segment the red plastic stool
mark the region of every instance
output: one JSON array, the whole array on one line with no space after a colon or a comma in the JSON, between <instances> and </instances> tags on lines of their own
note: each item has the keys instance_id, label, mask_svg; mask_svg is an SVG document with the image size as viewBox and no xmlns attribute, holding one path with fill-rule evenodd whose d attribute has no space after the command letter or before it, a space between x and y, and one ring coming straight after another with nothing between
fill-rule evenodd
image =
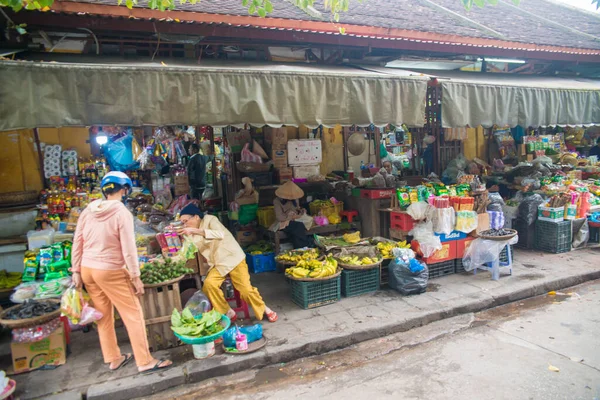
<instances>
[{"instance_id":1,"label":"red plastic stool","mask_svg":"<svg viewBox=\"0 0 600 400\"><path fill-rule=\"evenodd\" d=\"M347 210L345 211L341 211L340 214L342 217L346 217L349 223L352 223L354 217L358 216L358 212L355 210Z\"/></svg>"},{"instance_id":2,"label":"red plastic stool","mask_svg":"<svg viewBox=\"0 0 600 400\"><path fill-rule=\"evenodd\" d=\"M229 278L225 280L228 281L234 289L234 297L226 298L226 302L235 302L235 307L232 307L232 309L236 314L240 313L244 316L242 319L249 319L250 317L249 308L247 303L242 299L238 290L234 287Z\"/></svg>"}]
</instances>

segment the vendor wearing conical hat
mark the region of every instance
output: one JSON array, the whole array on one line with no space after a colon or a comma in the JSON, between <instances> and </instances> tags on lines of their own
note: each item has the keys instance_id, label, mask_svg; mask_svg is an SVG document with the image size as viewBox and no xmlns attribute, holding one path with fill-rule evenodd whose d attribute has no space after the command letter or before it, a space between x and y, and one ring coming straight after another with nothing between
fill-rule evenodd
<instances>
[{"instance_id":1,"label":"vendor wearing conical hat","mask_svg":"<svg viewBox=\"0 0 600 400\"><path fill-rule=\"evenodd\" d=\"M299 207L299 201L304 195L303 190L290 180L275 190L276 199L274 201L274 207L276 219L279 224L279 229L283 231L289 236L292 241L294 248L311 247L312 243L311 237L307 235L306 225L298 220L306 218L306 209Z\"/></svg>"}]
</instances>

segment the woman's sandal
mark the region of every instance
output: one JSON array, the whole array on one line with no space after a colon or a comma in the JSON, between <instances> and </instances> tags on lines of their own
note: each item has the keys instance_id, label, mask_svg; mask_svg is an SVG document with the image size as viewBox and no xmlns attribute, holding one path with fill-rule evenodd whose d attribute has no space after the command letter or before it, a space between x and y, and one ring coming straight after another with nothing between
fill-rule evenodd
<instances>
[{"instance_id":1,"label":"woman's sandal","mask_svg":"<svg viewBox=\"0 0 600 400\"><path fill-rule=\"evenodd\" d=\"M129 354L125 354L125 358L124 359L117 367L113 368L108 367L111 371L115 371L125 366L133 359L133 355L128 353Z\"/></svg>"},{"instance_id":2,"label":"woman's sandal","mask_svg":"<svg viewBox=\"0 0 600 400\"><path fill-rule=\"evenodd\" d=\"M265 313L269 322L273 323L277 321L278 320L278 316L276 312L272 311Z\"/></svg>"},{"instance_id":3,"label":"woman's sandal","mask_svg":"<svg viewBox=\"0 0 600 400\"><path fill-rule=\"evenodd\" d=\"M147 374L165 370L169 368L173 365L172 363L168 365L164 366L160 365L170 360L165 359L161 359L157 361L157 362L153 367L147 370L141 371L139 372L142 374Z\"/></svg>"}]
</instances>

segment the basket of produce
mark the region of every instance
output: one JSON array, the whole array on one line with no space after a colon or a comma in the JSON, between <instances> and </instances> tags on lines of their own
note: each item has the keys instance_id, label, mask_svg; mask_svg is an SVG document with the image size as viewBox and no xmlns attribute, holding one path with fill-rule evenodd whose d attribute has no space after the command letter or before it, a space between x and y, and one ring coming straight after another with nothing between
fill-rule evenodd
<instances>
[{"instance_id":1,"label":"basket of produce","mask_svg":"<svg viewBox=\"0 0 600 400\"><path fill-rule=\"evenodd\" d=\"M513 229L503 228L501 229L492 229L480 232L479 235L480 238L485 240L502 241L509 240L517 235L517 231Z\"/></svg>"},{"instance_id":2,"label":"basket of produce","mask_svg":"<svg viewBox=\"0 0 600 400\"><path fill-rule=\"evenodd\" d=\"M337 236L327 237L316 235L314 236L315 242L318 246L327 250L328 251L335 248L339 248L352 246L356 245L367 244L369 243L368 239L361 239L359 231L351 233L347 233L342 236Z\"/></svg>"},{"instance_id":3,"label":"basket of produce","mask_svg":"<svg viewBox=\"0 0 600 400\"><path fill-rule=\"evenodd\" d=\"M171 327L176 337L186 344L195 345L207 344L213 342L221 337L229 327L231 323L229 318L215 310L210 311L194 317L189 308L185 308L181 314L175 309L172 314L171 319Z\"/></svg>"},{"instance_id":4,"label":"basket of produce","mask_svg":"<svg viewBox=\"0 0 600 400\"><path fill-rule=\"evenodd\" d=\"M289 266L293 266L297 265L301 261L307 261L320 259L321 255L318 249L310 248L305 249L299 249L293 250L280 254L275 258L277 262L283 265Z\"/></svg>"},{"instance_id":5,"label":"basket of produce","mask_svg":"<svg viewBox=\"0 0 600 400\"><path fill-rule=\"evenodd\" d=\"M9 291L20 284L22 279L22 273L16 272L9 272L6 270L0 270L0 291L9 290Z\"/></svg>"},{"instance_id":6,"label":"basket of produce","mask_svg":"<svg viewBox=\"0 0 600 400\"><path fill-rule=\"evenodd\" d=\"M168 258L163 261L165 262L155 261L144 264L142 268L140 277L146 288L149 288L168 285L178 282L186 275L195 272L191 269L185 267L187 261L179 261L175 262Z\"/></svg>"},{"instance_id":7,"label":"basket of produce","mask_svg":"<svg viewBox=\"0 0 600 400\"><path fill-rule=\"evenodd\" d=\"M343 269L352 270L366 270L376 268L382 263L382 259L367 257L360 257L357 255L352 256L342 256L338 258L339 264Z\"/></svg>"},{"instance_id":8,"label":"basket of produce","mask_svg":"<svg viewBox=\"0 0 600 400\"><path fill-rule=\"evenodd\" d=\"M49 299L43 300L29 300L22 304L11 307L0 313L0 324L11 329L22 328L36 326L52 320L60 316L60 300Z\"/></svg>"},{"instance_id":9,"label":"basket of produce","mask_svg":"<svg viewBox=\"0 0 600 400\"><path fill-rule=\"evenodd\" d=\"M311 281L326 280L338 277L341 273L342 269L338 268L338 261L329 255L323 261L315 260L309 260L307 261L303 260L299 261L297 265L286 269L285 273L288 278L299 281Z\"/></svg>"},{"instance_id":10,"label":"basket of produce","mask_svg":"<svg viewBox=\"0 0 600 400\"><path fill-rule=\"evenodd\" d=\"M410 244L405 240L401 242L378 242L376 246L379 253L384 259L390 259L394 258L393 251L394 248L411 248Z\"/></svg>"}]
</instances>

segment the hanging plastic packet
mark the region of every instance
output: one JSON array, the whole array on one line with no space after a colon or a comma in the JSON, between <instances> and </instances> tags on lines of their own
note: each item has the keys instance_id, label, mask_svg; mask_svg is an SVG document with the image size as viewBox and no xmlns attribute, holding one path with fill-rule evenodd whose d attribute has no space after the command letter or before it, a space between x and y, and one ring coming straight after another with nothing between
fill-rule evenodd
<instances>
[{"instance_id":1,"label":"hanging plastic packet","mask_svg":"<svg viewBox=\"0 0 600 400\"><path fill-rule=\"evenodd\" d=\"M45 275L48 265L53 262L53 249L50 247L44 247L40 249L39 254L39 259L38 278L42 278Z\"/></svg>"},{"instance_id":2,"label":"hanging plastic packet","mask_svg":"<svg viewBox=\"0 0 600 400\"><path fill-rule=\"evenodd\" d=\"M64 260L66 260L70 261L71 259L72 246L72 242L68 241L64 241L63 244L64 256Z\"/></svg>"},{"instance_id":3,"label":"hanging plastic packet","mask_svg":"<svg viewBox=\"0 0 600 400\"><path fill-rule=\"evenodd\" d=\"M63 260L64 258L64 251L62 243L55 243L51 245L52 253L52 262L59 262Z\"/></svg>"},{"instance_id":4,"label":"hanging plastic packet","mask_svg":"<svg viewBox=\"0 0 600 400\"><path fill-rule=\"evenodd\" d=\"M38 273L39 263L37 256L34 252L26 252L24 258L24 273L23 271L22 281L25 282L35 281Z\"/></svg>"}]
</instances>

